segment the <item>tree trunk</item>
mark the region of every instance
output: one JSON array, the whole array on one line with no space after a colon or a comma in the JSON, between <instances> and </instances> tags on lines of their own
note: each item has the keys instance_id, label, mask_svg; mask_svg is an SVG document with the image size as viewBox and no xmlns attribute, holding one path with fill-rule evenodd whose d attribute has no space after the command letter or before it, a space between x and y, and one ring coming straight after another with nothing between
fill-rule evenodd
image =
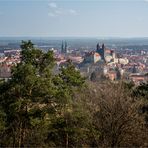
<instances>
[{"instance_id":1,"label":"tree trunk","mask_svg":"<svg viewBox=\"0 0 148 148\"><path fill-rule=\"evenodd\" d=\"M13 138L13 147L15 147L16 141L16 134L13 128L14 137Z\"/></svg>"},{"instance_id":2,"label":"tree trunk","mask_svg":"<svg viewBox=\"0 0 148 148\"><path fill-rule=\"evenodd\" d=\"M69 136L67 132L66 134L66 148L68 148L69 142Z\"/></svg>"},{"instance_id":3,"label":"tree trunk","mask_svg":"<svg viewBox=\"0 0 148 148\"><path fill-rule=\"evenodd\" d=\"M18 147L21 148L22 140L22 122L20 123L19 132L19 136Z\"/></svg>"},{"instance_id":4,"label":"tree trunk","mask_svg":"<svg viewBox=\"0 0 148 148\"><path fill-rule=\"evenodd\" d=\"M68 131L66 131L66 148L70 147L69 146L69 138ZM68 129L68 123L66 118L66 126Z\"/></svg>"}]
</instances>

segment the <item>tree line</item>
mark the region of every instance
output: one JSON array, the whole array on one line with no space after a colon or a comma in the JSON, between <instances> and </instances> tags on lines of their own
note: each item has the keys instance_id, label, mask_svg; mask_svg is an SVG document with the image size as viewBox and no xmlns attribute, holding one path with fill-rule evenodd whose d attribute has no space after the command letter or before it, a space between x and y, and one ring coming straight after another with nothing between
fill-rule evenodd
<instances>
[{"instance_id":1,"label":"tree line","mask_svg":"<svg viewBox=\"0 0 148 148\"><path fill-rule=\"evenodd\" d=\"M135 84L122 82L114 83L107 81L96 83L85 80L71 62L70 60L61 68L56 75L54 71L55 61L52 50L45 53L42 50L35 48L31 41L22 41L21 48L22 49L21 56L21 62L12 68L12 78L6 82L4 81L0 81L0 147L81 147L144 147L148 146L148 88L148 84L143 84L137 87L133 85Z\"/></svg>"}]
</instances>

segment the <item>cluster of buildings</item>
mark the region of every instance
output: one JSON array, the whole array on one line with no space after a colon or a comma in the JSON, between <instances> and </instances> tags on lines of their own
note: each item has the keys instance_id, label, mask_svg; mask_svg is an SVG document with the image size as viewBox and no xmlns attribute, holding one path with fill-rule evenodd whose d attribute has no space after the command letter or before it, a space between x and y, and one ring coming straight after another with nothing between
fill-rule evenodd
<instances>
[{"instance_id":1,"label":"cluster of buildings","mask_svg":"<svg viewBox=\"0 0 148 148\"><path fill-rule=\"evenodd\" d=\"M11 68L15 65L20 62L21 58L20 60L20 51L19 49L17 50L5 50L3 51L5 52L1 53L0 58L0 79L4 79L2 78L9 79L11 76Z\"/></svg>"},{"instance_id":2,"label":"cluster of buildings","mask_svg":"<svg viewBox=\"0 0 148 148\"><path fill-rule=\"evenodd\" d=\"M75 64L76 68L80 70L81 74L87 78L93 81L98 81L106 79L110 79L110 80L114 81L122 79L126 81L132 81L137 84L139 84L147 81L148 79L147 72L148 74L148 67L147 63L148 57L148 52L143 52L141 53L146 55L142 57L139 54L135 56L131 54L132 55L126 54L128 55L123 54L123 55L119 53L117 55L114 49L111 49L107 48L103 43L100 47L99 42L96 46L96 49L90 51L85 52L87 51L82 52L78 55L75 51L71 52L72 53L65 52L67 47L67 43L64 45L66 45L64 49L63 43L62 41L62 45L61 52L57 53L58 57L57 60L58 66L64 65L65 62L69 59ZM144 64L141 60L145 61L145 63Z\"/></svg>"},{"instance_id":3,"label":"cluster of buildings","mask_svg":"<svg viewBox=\"0 0 148 148\"><path fill-rule=\"evenodd\" d=\"M116 56L115 50L107 48L106 48L104 44L103 43L101 47L99 44L99 42L96 47L96 50L86 53L86 54L83 61L80 65L80 71L87 77L91 79L93 75L93 77L95 76L96 78L96 80L93 78L93 81L101 80L102 79L106 78L107 79L114 80L121 79L121 78L123 74L123 69L118 65L125 65L129 63L129 60L126 58L121 58Z\"/></svg>"},{"instance_id":4,"label":"cluster of buildings","mask_svg":"<svg viewBox=\"0 0 148 148\"><path fill-rule=\"evenodd\" d=\"M148 81L148 52L147 50L143 51L141 49L141 52L135 55L135 50L133 55L132 51L127 50L129 51L127 52L126 50L122 51L117 54L116 50L115 49L111 49L105 46L104 44L100 45L99 42L96 46L96 49L90 51L86 50L82 50L80 51L76 49L74 50L69 48L66 41L62 41L61 50L52 48L51 50L55 53L54 54L56 61L56 63L55 70L58 71L60 67L65 65L67 61L67 60L71 60L78 70L80 70L81 74L90 80L95 82L106 79L104 80L109 80L114 81L118 80L123 79L127 81L132 81L137 84L139 84ZM0 78L10 78L11 76L11 69L13 65L15 65L20 62L20 51L22 50L17 49L19 50L6 50L2 53L0 55Z\"/></svg>"}]
</instances>

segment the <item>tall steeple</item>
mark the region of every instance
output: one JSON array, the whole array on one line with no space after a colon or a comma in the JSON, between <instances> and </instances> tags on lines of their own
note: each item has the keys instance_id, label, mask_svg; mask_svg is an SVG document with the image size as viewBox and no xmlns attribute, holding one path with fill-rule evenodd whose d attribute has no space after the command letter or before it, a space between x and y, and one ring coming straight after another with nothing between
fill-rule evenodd
<instances>
[{"instance_id":1,"label":"tall steeple","mask_svg":"<svg viewBox=\"0 0 148 148\"><path fill-rule=\"evenodd\" d=\"M99 42L96 47L97 48L97 52L100 48Z\"/></svg>"},{"instance_id":2,"label":"tall steeple","mask_svg":"<svg viewBox=\"0 0 148 148\"><path fill-rule=\"evenodd\" d=\"M66 54L67 52L67 42L65 40L65 47L64 50Z\"/></svg>"},{"instance_id":3,"label":"tall steeple","mask_svg":"<svg viewBox=\"0 0 148 148\"><path fill-rule=\"evenodd\" d=\"M62 41L61 49L61 53L67 53L67 42L66 41L64 42Z\"/></svg>"},{"instance_id":4,"label":"tall steeple","mask_svg":"<svg viewBox=\"0 0 148 148\"><path fill-rule=\"evenodd\" d=\"M102 45L102 48L104 51L105 47L104 42Z\"/></svg>"},{"instance_id":5,"label":"tall steeple","mask_svg":"<svg viewBox=\"0 0 148 148\"><path fill-rule=\"evenodd\" d=\"M64 53L64 44L62 40L61 51L61 53Z\"/></svg>"},{"instance_id":6,"label":"tall steeple","mask_svg":"<svg viewBox=\"0 0 148 148\"><path fill-rule=\"evenodd\" d=\"M105 58L105 46L103 42L102 47L102 52L101 50L102 56L101 54L103 61Z\"/></svg>"}]
</instances>

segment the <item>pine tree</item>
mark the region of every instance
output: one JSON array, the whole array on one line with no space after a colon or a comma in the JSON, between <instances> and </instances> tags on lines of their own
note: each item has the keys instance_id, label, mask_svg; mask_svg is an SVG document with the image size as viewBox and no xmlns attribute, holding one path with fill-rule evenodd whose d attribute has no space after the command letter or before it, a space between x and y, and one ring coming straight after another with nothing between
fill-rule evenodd
<instances>
[{"instance_id":1,"label":"pine tree","mask_svg":"<svg viewBox=\"0 0 148 148\"><path fill-rule=\"evenodd\" d=\"M51 101L53 97L54 91L52 81L51 82L52 77L52 73L50 69L53 67L54 63L53 53L51 52L44 53L40 50L35 48L34 47L31 41L25 42L23 41L21 46L22 48L22 59L21 63L17 64L17 66L13 67L12 72L12 79L5 83L0 87L1 91L1 95L0 97L2 105L7 116L6 120L7 128L6 133L9 132L8 137L6 137L8 142L6 146L21 147L28 145L29 137L32 131L31 129L37 127L41 123L43 123L46 114L45 109L46 106L51 106Z\"/></svg>"}]
</instances>

